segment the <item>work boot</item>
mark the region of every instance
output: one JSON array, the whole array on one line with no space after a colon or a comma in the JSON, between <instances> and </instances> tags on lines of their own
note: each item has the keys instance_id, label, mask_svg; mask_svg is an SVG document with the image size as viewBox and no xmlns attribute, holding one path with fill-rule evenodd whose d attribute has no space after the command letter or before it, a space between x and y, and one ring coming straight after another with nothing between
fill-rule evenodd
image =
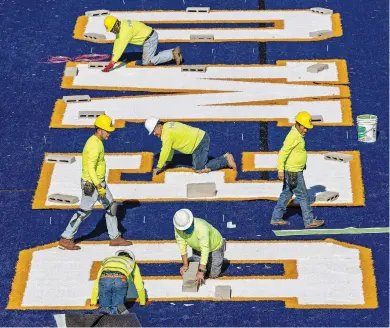
<instances>
[{"instance_id":1,"label":"work boot","mask_svg":"<svg viewBox=\"0 0 390 328\"><path fill-rule=\"evenodd\" d=\"M312 220L314 221L308 225L305 226L305 229L315 228L323 226L325 224L324 220L320 219L314 219L316 220Z\"/></svg>"},{"instance_id":2,"label":"work boot","mask_svg":"<svg viewBox=\"0 0 390 328\"><path fill-rule=\"evenodd\" d=\"M182 63L183 59L181 51L181 48L179 47L175 47L177 48L173 49L172 54L173 52L173 57L176 63L176 65L180 65Z\"/></svg>"},{"instance_id":3,"label":"work boot","mask_svg":"<svg viewBox=\"0 0 390 328\"><path fill-rule=\"evenodd\" d=\"M128 246L132 245L132 242L124 239L120 236L117 237L117 238L110 241L109 245L112 246Z\"/></svg>"},{"instance_id":4,"label":"work boot","mask_svg":"<svg viewBox=\"0 0 390 328\"><path fill-rule=\"evenodd\" d=\"M237 167L235 162L234 159L233 155L229 153L223 154L225 155L223 156L227 159L229 167L234 170L237 170Z\"/></svg>"},{"instance_id":5,"label":"work boot","mask_svg":"<svg viewBox=\"0 0 390 328\"><path fill-rule=\"evenodd\" d=\"M61 238L58 245L60 249L67 250L80 250L81 248L74 243L72 239L69 239Z\"/></svg>"}]
</instances>

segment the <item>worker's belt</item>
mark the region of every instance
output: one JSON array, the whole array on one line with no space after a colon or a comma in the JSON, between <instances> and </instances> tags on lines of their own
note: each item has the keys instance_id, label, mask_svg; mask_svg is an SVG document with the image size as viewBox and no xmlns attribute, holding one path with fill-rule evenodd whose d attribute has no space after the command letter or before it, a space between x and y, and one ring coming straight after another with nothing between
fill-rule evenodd
<instances>
[{"instance_id":1,"label":"worker's belt","mask_svg":"<svg viewBox=\"0 0 390 328\"><path fill-rule=\"evenodd\" d=\"M144 42L145 42L152 36L155 31L154 32L153 28L151 32L145 40Z\"/></svg>"},{"instance_id":2,"label":"worker's belt","mask_svg":"<svg viewBox=\"0 0 390 328\"><path fill-rule=\"evenodd\" d=\"M123 273L116 271L103 271L101 275L102 279L104 277L123 277L127 278L126 277Z\"/></svg>"}]
</instances>

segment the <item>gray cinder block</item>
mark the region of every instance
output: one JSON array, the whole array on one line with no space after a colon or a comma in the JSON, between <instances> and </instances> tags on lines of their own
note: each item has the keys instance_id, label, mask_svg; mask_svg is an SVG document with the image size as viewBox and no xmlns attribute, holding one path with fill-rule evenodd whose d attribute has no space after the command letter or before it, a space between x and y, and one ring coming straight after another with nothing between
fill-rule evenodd
<instances>
[{"instance_id":1,"label":"gray cinder block","mask_svg":"<svg viewBox=\"0 0 390 328\"><path fill-rule=\"evenodd\" d=\"M96 118L101 115L105 115L105 112L103 111L79 111L79 119L87 119Z\"/></svg>"},{"instance_id":2,"label":"gray cinder block","mask_svg":"<svg viewBox=\"0 0 390 328\"><path fill-rule=\"evenodd\" d=\"M206 66L200 65L182 65L181 67L181 71L184 72L206 72L207 69Z\"/></svg>"},{"instance_id":3,"label":"gray cinder block","mask_svg":"<svg viewBox=\"0 0 390 328\"><path fill-rule=\"evenodd\" d=\"M324 154L324 160L330 160L347 163L348 162L352 160L353 160L353 155L340 153L335 152L331 152Z\"/></svg>"},{"instance_id":4,"label":"gray cinder block","mask_svg":"<svg viewBox=\"0 0 390 328\"><path fill-rule=\"evenodd\" d=\"M215 197L217 193L216 187L216 183L193 183L191 184L187 184L187 198L196 198L211 197Z\"/></svg>"},{"instance_id":5,"label":"gray cinder block","mask_svg":"<svg viewBox=\"0 0 390 328\"><path fill-rule=\"evenodd\" d=\"M79 198L75 196L70 195L58 194L51 194L53 195L49 195L48 200L52 202L60 203L64 204L74 204L78 202L79 200Z\"/></svg>"},{"instance_id":6,"label":"gray cinder block","mask_svg":"<svg viewBox=\"0 0 390 328\"><path fill-rule=\"evenodd\" d=\"M314 122L323 122L323 116L321 115L312 115L311 117L311 121Z\"/></svg>"},{"instance_id":7,"label":"gray cinder block","mask_svg":"<svg viewBox=\"0 0 390 328\"><path fill-rule=\"evenodd\" d=\"M65 69L65 71L64 75L67 76L77 76L78 74L78 68L76 67L69 67Z\"/></svg>"},{"instance_id":8,"label":"gray cinder block","mask_svg":"<svg viewBox=\"0 0 390 328\"><path fill-rule=\"evenodd\" d=\"M198 271L199 266L199 262L191 262L190 261L188 270L183 274L183 277L182 292L198 292L199 284L198 280L197 282L196 280L196 276Z\"/></svg>"},{"instance_id":9,"label":"gray cinder block","mask_svg":"<svg viewBox=\"0 0 390 328\"><path fill-rule=\"evenodd\" d=\"M332 15L333 14L333 10L325 8L318 7L317 7L310 8L311 11L318 14L328 15Z\"/></svg>"},{"instance_id":10,"label":"gray cinder block","mask_svg":"<svg viewBox=\"0 0 390 328\"><path fill-rule=\"evenodd\" d=\"M74 156L70 156L60 155L49 154L48 156L47 154L46 161L48 163L60 163L71 164L75 162L75 158Z\"/></svg>"},{"instance_id":11,"label":"gray cinder block","mask_svg":"<svg viewBox=\"0 0 390 328\"><path fill-rule=\"evenodd\" d=\"M94 33L85 33L84 36L85 38L97 40L105 40L106 38L106 36L102 34Z\"/></svg>"},{"instance_id":12,"label":"gray cinder block","mask_svg":"<svg viewBox=\"0 0 390 328\"><path fill-rule=\"evenodd\" d=\"M86 102L90 102L91 100L89 95L76 95L72 96L63 96L63 98L62 98L65 103L69 103Z\"/></svg>"},{"instance_id":13,"label":"gray cinder block","mask_svg":"<svg viewBox=\"0 0 390 328\"><path fill-rule=\"evenodd\" d=\"M307 72L314 73L318 73L329 68L329 65L327 64L322 63L318 63L307 67Z\"/></svg>"},{"instance_id":14,"label":"gray cinder block","mask_svg":"<svg viewBox=\"0 0 390 328\"><path fill-rule=\"evenodd\" d=\"M89 17L93 17L100 16L109 15L111 11L103 9L101 10L87 11L85 12L85 16Z\"/></svg>"},{"instance_id":15,"label":"gray cinder block","mask_svg":"<svg viewBox=\"0 0 390 328\"><path fill-rule=\"evenodd\" d=\"M334 201L339 198L339 193L337 192L330 191L326 191L324 192L323 192L316 194L315 201L318 202L329 202Z\"/></svg>"},{"instance_id":16,"label":"gray cinder block","mask_svg":"<svg viewBox=\"0 0 390 328\"><path fill-rule=\"evenodd\" d=\"M191 34L190 36L190 40L202 40L200 41L207 40L214 40L214 35L212 34Z\"/></svg>"},{"instance_id":17,"label":"gray cinder block","mask_svg":"<svg viewBox=\"0 0 390 328\"><path fill-rule=\"evenodd\" d=\"M193 13L209 13L210 11L210 7L187 7L186 10L186 12Z\"/></svg>"},{"instance_id":18,"label":"gray cinder block","mask_svg":"<svg viewBox=\"0 0 390 328\"><path fill-rule=\"evenodd\" d=\"M216 286L215 289L215 298L220 299L231 299L231 287L227 285L228 286L224 285L226 286Z\"/></svg>"},{"instance_id":19,"label":"gray cinder block","mask_svg":"<svg viewBox=\"0 0 390 328\"><path fill-rule=\"evenodd\" d=\"M88 64L88 68L91 69L101 69L106 67L109 63L110 62L89 62Z\"/></svg>"},{"instance_id":20,"label":"gray cinder block","mask_svg":"<svg viewBox=\"0 0 390 328\"><path fill-rule=\"evenodd\" d=\"M333 36L333 31L331 30L319 30L321 31L317 31L309 32L309 36L312 37L316 37L329 36Z\"/></svg>"}]
</instances>

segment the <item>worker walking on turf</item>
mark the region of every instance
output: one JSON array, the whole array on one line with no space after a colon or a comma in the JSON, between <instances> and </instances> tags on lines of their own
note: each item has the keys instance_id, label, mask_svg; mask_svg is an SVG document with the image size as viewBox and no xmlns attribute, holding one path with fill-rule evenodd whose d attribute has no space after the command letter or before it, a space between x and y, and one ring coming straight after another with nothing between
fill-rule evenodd
<instances>
[{"instance_id":1,"label":"worker walking on turf","mask_svg":"<svg viewBox=\"0 0 390 328\"><path fill-rule=\"evenodd\" d=\"M133 20L119 20L115 17L110 15L105 18L104 23L107 32L111 32L117 35L114 43L112 59L108 65L104 68L103 72L109 72L119 60L126 48L128 44L138 45L143 47L142 65L157 65L175 60L177 66L183 62L180 46L173 49L162 51L156 54L158 43L158 34L150 27L139 21Z\"/></svg>"},{"instance_id":2,"label":"worker walking on turf","mask_svg":"<svg viewBox=\"0 0 390 328\"><path fill-rule=\"evenodd\" d=\"M295 118L296 123L291 129L284 142L283 146L279 152L277 165L278 171L278 178L283 181L283 190L273 211L271 222L272 225L286 225L290 223L282 219L286 211L287 205L293 195L301 208L305 228L316 228L324 225L324 220L319 220L314 218L308 192L306 188L303 172L306 166L307 156L304 137L309 129L313 128L310 114L306 112L299 112Z\"/></svg>"},{"instance_id":3,"label":"worker walking on turf","mask_svg":"<svg viewBox=\"0 0 390 328\"><path fill-rule=\"evenodd\" d=\"M74 214L65 230L62 234L59 243L59 248L70 250L78 250L81 248L73 243L73 238L82 222L90 215L94 205L98 199L106 211L105 217L109 236L111 240L109 246L127 246L133 244L123 239L118 229L118 221L116 216L117 206L105 181L106 167L106 163L104 157L104 151L103 140L107 140L114 129L111 118L105 115L100 115L95 121L95 133L88 139L83 150L82 157L82 175L81 182L82 196L79 210Z\"/></svg>"},{"instance_id":4,"label":"worker walking on turf","mask_svg":"<svg viewBox=\"0 0 390 328\"><path fill-rule=\"evenodd\" d=\"M199 173L206 173L223 168L229 167L235 170L237 169L233 156L229 153L225 153L224 155L209 161L208 156L210 145L210 139L208 134L204 131L179 122L168 122L164 123L160 122L158 118L154 117L150 117L145 121L145 126L150 135L152 133L162 141L162 146L159 159L157 166L153 171L153 175L159 174L163 169L167 167L172 160L175 150L176 150L184 154L192 154L192 162L194 170Z\"/></svg>"},{"instance_id":5,"label":"worker walking on turf","mask_svg":"<svg viewBox=\"0 0 390 328\"><path fill-rule=\"evenodd\" d=\"M183 265L180 269L180 273L182 274L188 270L189 265L187 253L187 246L192 247L192 258L194 262L198 262L200 263L196 279L199 281L203 281L207 272L209 278L217 278L221 273L223 263L225 247L225 241L222 237L219 231L210 224L204 220L199 218L194 218L192 212L188 209L181 209L175 213L173 220L175 236L176 241L179 247L183 263Z\"/></svg>"},{"instance_id":6,"label":"worker walking on turf","mask_svg":"<svg viewBox=\"0 0 390 328\"><path fill-rule=\"evenodd\" d=\"M115 256L109 257L103 260L102 265L99 271L93 288L91 300L91 305L96 305L99 299L99 308L100 312L110 314L118 314L118 305L124 306L128 290L130 284L134 284L138 294L139 302L141 306L147 305L146 300L146 296L141 275L140 270L135 260L134 254L128 250L120 250L115 253Z\"/></svg>"}]
</instances>

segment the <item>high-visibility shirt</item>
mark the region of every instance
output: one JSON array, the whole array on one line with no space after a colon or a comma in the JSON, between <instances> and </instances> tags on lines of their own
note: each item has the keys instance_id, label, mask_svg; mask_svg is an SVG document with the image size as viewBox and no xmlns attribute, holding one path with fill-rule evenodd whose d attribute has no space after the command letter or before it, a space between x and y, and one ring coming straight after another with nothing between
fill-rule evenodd
<instances>
[{"instance_id":1,"label":"high-visibility shirt","mask_svg":"<svg viewBox=\"0 0 390 328\"><path fill-rule=\"evenodd\" d=\"M278 157L278 162L277 167L279 172L289 171L290 172L299 172L303 170L306 164L307 158L307 153L305 147L305 142L304 138L294 126L291 129L285 139L283 146L279 152Z\"/></svg>"},{"instance_id":2,"label":"high-visibility shirt","mask_svg":"<svg viewBox=\"0 0 390 328\"><path fill-rule=\"evenodd\" d=\"M122 20L121 23L119 32L116 36L116 39L114 43L113 51L112 60L116 62L119 60L128 44L140 45L139 46L144 44L145 40L150 34L152 32L152 28L139 21L133 20Z\"/></svg>"},{"instance_id":3,"label":"high-visibility shirt","mask_svg":"<svg viewBox=\"0 0 390 328\"><path fill-rule=\"evenodd\" d=\"M194 231L189 235L175 228L175 235L176 241L179 247L181 255L187 254L187 245L201 253L200 264L207 265L209 253L214 251L222 247L223 243L223 239L219 231L210 224L204 220L199 218L194 218Z\"/></svg>"},{"instance_id":4,"label":"high-visibility shirt","mask_svg":"<svg viewBox=\"0 0 390 328\"><path fill-rule=\"evenodd\" d=\"M96 135L92 135L87 141L84 147L82 155L82 178L83 180L91 182L96 186L105 180L106 168L106 163L104 157L104 148L103 143Z\"/></svg>"},{"instance_id":5,"label":"high-visibility shirt","mask_svg":"<svg viewBox=\"0 0 390 328\"><path fill-rule=\"evenodd\" d=\"M184 154L192 154L203 138L205 134L205 131L182 123L176 122L168 122L163 125L162 130L161 136L162 146L159 159L157 166L158 168L162 168L166 161L171 161L173 157L174 149Z\"/></svg>"},{"instance_id":6,"label":"high-visibility shirt","mask_svg":"<svg viewBox=\"0 0 390 328\"><path fill-rule=\"evenodd\" d=\"M145 305L146 299L145 292L142 279L139 268L135 261L130 260L127 256L115 256L104 259L101 267L98 273L97 279L95 281L92 293L91 301L91 305L96 305L99 293L99 280L103 271L115 272L119 272L126 276L128 283L134 282L134 284L138 294L138 298L141 305Z\"/></svg>"}]
</instances>

